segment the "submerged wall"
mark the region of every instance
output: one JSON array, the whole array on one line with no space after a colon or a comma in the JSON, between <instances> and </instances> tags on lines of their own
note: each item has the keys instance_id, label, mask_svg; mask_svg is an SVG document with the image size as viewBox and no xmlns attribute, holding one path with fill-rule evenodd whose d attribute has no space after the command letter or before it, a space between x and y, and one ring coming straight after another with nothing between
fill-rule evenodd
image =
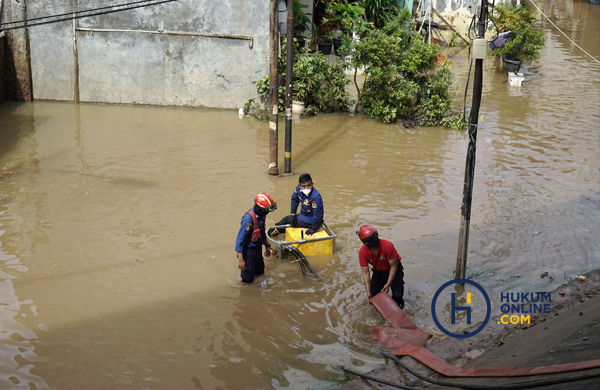
<instances>
[{"instance_id":1,"label":"submerged wall","mask_svg":"<svg viewBox=\"0 0 600 390\"><path fill-rule=\"evenodd\" d=\"M29 28L34 99L65 100L87 102L116 103L231 108L241 107L249 98L256 96L254 81L268 73L269 2L257 0L182 0L155 6L88 18ZM85 2L58 0L27 0L29 19L52 14L61 14L94 7L94 2ZM231 36L244 36L240 40ZM213 37L218 34L226 37Z\"/></svg>"}]
</instances>

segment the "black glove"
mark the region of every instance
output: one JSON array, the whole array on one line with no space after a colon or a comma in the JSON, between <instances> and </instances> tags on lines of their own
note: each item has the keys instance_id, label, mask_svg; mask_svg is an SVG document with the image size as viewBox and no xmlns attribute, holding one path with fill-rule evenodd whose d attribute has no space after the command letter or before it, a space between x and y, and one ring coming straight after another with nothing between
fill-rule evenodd
<instances>
[{"instance_id":1,"label":"black glove","mask_svg":"<svg viewBox=\"0 0 600 390\"><path fill-rule=\"evenodd\" d=\"M309 236L314 234L315 232L316 234L316 230L315 230L311 228L309 229L305 232L307 236L308 235Z\"/></svg>"}]
</instances>

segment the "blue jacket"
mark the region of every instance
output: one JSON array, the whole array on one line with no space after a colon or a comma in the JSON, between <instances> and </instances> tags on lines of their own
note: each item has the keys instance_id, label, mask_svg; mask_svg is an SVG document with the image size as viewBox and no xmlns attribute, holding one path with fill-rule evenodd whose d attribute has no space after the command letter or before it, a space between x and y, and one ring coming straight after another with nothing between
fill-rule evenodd
<instances>
[{"instance_id":1,"label":"blue jacket","mask_svg":"<svg viewBox=\"0 0 600 390\"><path fill-rule=\"evenodd\" d=\"M323 220L324 212L323 202L320 193L313 187L309 196L307 196L303 193L298 184L291 198L291 213L295 215L299 204L300 206L300 214L298 215L298 219L304 222L311 224L312 228L316 230L321 226Z\"/></svg>"},{"instance_id":2,"label":"blue jacket","mask_svg":"<svg viewBox=\"0 0 600 390\"><path fill-rule=\"evenodd\" d=\"M240 228L236 240L235 251L243 253L248 247L254 247L259 246L263 243L256 245L251 242L252 233L254 229L254 224L253 219L249 212L244 214L241 220ZM264 229L264 217L258 216L257 214L257 218L258 224L260 229ZM267 238L265 233L263 231L262 238L262 243L266 242Z\"/></svg>"}]
</instances>

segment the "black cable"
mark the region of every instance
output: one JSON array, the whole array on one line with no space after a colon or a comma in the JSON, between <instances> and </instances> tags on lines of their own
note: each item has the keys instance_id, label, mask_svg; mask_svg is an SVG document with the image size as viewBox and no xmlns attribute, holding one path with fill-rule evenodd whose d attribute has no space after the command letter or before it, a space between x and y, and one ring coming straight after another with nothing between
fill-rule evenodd
<instances>
[{"instance_id":1,"label":"black cable","mask_svg":"<svg viewBox=\"0 0 600 390\"><path fill-rule=\"evenodd\" d=\"M429 378L417 373L412 370L393 354L384 351L380 351L381 355L392 360L414 376L422 380L436 385L466 389L479 390L501 390L522 389L538 387L587 379L600 376L600 371L591 374L577 375L543 380L499 385L480 385L458 384L450 382L441 381ZM510 378L514 378L516 377L504 376Z\"/></svg>"},{"instance_id":2,"label":"black cable","mask_svg":"<svg viewBox=\"0 0 600 390\"><path fill-rule=\"evenodd\" d=\"M348 373L362 378L387 385L396 388L407 390L423 390L423 388L414 388L391 382L374 377L364 374L362 374L346 368L342 366L338 366L339 368ZM428 388L428 390L443 390L438 388Z\"/></svg>"},{"instance_id":3,"label":"black cable","mask_svg":"<svg viewBox=\"0 0 600 390\"><path fill-rule=\"evenodd\" d=\"M10 22L0 23L0 26L21 23L26 23L37 20L47 19L65 16L78 14L95 11L112 8L120 7L137 4L150 2L155 0L141 0L134 2L128 3L116 4L109 6L79 11L77 11L61 14L47 16Z\"/></svg>"},{"instance_id":4,"label":"black cable","mask_svg":"<svg viewBox=\"0 0 600 390\"><path fill-rule=\"evenodd\" d=\"M308 262L302 252L293 246L289 246L288 249L294 256L298 258L300 262L304 262L304 264L313 274L318 280L322 281L322 280L319 276L313 269Z\"/></svg>"},{"instance_id":5,"label":"black cable","mask_svg":"<svg viewBox=\"0 0 600 390\"><path fill-rule=\"evenodd\" d=\"M465 89L464 99L463 108L463 122L467 121L466 120L465 116L466 114L466 103L468 90L468 86L469 84L471 71L473 62L471 57L470 65L469 70L468 77Z\"/></svg>"},{"instance_id":6,"label":"black cable","mask_svg":"<svg viewBox=\"0 0 600 390\"><path fill-rule=\"evenodd\" d=\"M75 16L51 21L41 22L31 24L27 24L20 26L11 27L2 29L0 31L6 31L15 29L26 28L36 26L49 24L72 20L80 19L82 18L119 12L139 8L143 8L155 5L177 1L180 0L162 0L150 4L146 4L134 6L126 8L101 12L85 15Z\"/></svg>"}]
</instances>

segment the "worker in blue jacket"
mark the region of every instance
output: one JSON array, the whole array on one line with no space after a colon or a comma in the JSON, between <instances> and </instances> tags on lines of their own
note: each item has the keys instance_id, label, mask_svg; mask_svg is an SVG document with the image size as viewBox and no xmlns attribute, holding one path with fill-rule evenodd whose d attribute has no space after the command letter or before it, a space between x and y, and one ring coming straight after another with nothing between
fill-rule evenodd
<instances>
[{"instance_id":1,"label":"worker in blue jacket","mask_svg":"<svg viewBox=\"0 0 600 390\"><path fill-rule=\"evenodd\" d=\"M319 192L313 187L313 183L310 174L302 174L299 178L299 183L291 197L291 215L285 217L279 222L275 226L286 225L291 225L295 227L308 228L305 235L312 235L320 229L323 222L324 210L322 198ZM278 229L277 232L282 233L285 229ZM300 212L297 213L298 206L300 206Z\"/></svg>"},{"instance_id":2,"label":"worker in blue jacket","mask_svg":"<svg viewBox=\"0 0 600 390\"><path fill-rule=\"evenodd\" d=\"M236 240L235 249L237 253L238 263L238 267L241 271L242 283L252 283L257 275L263 275L265 266L261 246L265 245L265 251L264 256L269 257L271 253L271 248L266 236L265 229L265 218L267 214L277 208L276 202L268 194L264 192L256 196L253 208L246 212L242 218Z\"/></svg>"}]
</instances>

